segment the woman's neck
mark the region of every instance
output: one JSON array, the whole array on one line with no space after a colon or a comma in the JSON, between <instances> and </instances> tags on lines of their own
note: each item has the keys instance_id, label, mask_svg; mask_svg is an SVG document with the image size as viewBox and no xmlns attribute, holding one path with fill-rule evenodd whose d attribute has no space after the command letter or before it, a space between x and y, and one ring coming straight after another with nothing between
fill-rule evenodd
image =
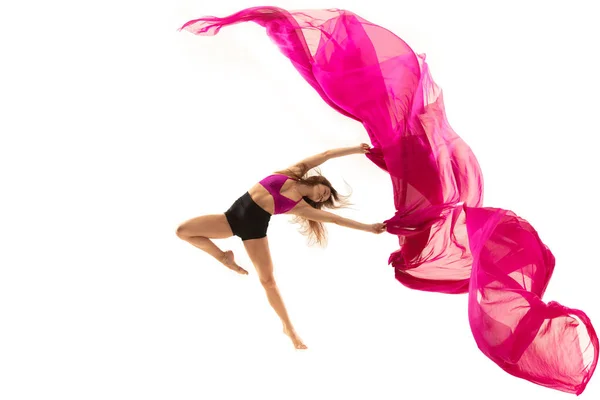
<instances>
[{"instance_id":1,"label":"woman's neck","mask_svg":"<svg viewBox=\"0 0 600 400\"><path fill-rule=\"evenodd\" d=\"M295 183L295 188L298 193L303 197L304 197L309 195L311 191L311 187L308 186L308 185L301 183Z\"/></svg>"}]
</instances>

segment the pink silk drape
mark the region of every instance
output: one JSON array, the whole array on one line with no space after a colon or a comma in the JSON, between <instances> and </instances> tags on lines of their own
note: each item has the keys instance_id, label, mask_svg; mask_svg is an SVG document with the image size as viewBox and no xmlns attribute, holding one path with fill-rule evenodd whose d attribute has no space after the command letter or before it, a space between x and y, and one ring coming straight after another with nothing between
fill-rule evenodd
<instances>
[{"instance_id":1,"label":"pink silk drape","mask_svg":"<svg viewBox=\"0 0 600 400\"><path fill-rule=\"evenodd\" d=\"M268 35L301 75L319 94L327 104L342 114L363 124L374 148L367 157L391 176L396 214L386 221L388 232L398 236L400 248L390 255L389 262L395 269L396 280L413 289L454 294L467 292L469 296L469 321L475 341L482 352L508 373L544 386L576 394L582 393L594 371L598 360L598 339L590 320L583 311L567 308L555 302L545 303L541 300L555 266L554 257L532 226L511 211L483 206L483 178L477 159L467 144L453 131L446 118L442 92L432 79L424 55L417 54L401 39L389 31L348 11L335 9L290 12L276 7L254 7L223 18L207 17L187 22L181 29L200 35L216 35L222 27L242 22L254 22L264 27Z\"/></svg>"}]
</instances>

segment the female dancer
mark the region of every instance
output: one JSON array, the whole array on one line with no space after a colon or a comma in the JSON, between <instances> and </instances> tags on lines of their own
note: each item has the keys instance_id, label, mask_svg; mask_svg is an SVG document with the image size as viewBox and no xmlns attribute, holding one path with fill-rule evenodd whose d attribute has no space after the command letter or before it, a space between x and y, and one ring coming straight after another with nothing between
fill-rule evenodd
<instances>
[{"instance_id":1,"label":"female dancer","mask_svg":"<svg viewBox=\"0 0 600 400\"><path fill-rule=\"evenodd\" d=\"M290 337L296 349L307 349L292 325L280 295L273 276L273 266L268 245L267 230L271 216L278 214L294 214L298 220L307 224L306 232L319 244L323 244L326 238L323 223L327 222L351 228L379 234L385 230L385 223L365 224L321 210L321 208L339 208L344 204L343 199L327 179L320 175L305 177L309 171L330 159L347 155L368 153L370 148L366 143L359 146L329 150L306 159L282 171L278 171L262 180L242 196L223 214L207 215L187 220L176 229L178 237L201 249L232 270L241 274L249 274L236 263L232 251L222 251L210 240L226 238L234 235L240 237L249 256L256 269L261 283L266 293L269 302L282 321L284 333Z\"/></svg>"}]
</instances>

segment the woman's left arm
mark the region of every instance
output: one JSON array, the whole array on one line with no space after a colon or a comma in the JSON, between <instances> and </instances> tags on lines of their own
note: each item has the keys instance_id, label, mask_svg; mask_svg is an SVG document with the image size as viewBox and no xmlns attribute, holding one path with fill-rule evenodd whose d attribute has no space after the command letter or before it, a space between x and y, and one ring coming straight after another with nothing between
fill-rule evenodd
<instances>
[{"instance_id":1,"label":"woman's left arm","mask_svg":"<svg viewBox=\"0 0 600 400\"><path fill-rule=\"evenodd\" d=\"M363 154L368 153L370 149L369 144L363 144L356 146L342 148L338 148L325 151L307 158L294 165L292 168L302 165L306 166L306 169L309 170L319 166L325 162L331 159L349 155L354 154Z\"/></svg>"},{"instance_id":2,"label":"woman's left arm","mask_svg":"<svg viewBox=\"0 0 600 400\"><path fill-rule=\"evenodd\" d=\"M364 143L357 146L333 149L325 151L307 158L287 168L295 174L302 176L311 169L319 166L328 160L352 154L362 154L369 153L370 149L371 149L369 145Z\"/></svg>"},{"instance_id":3,"label":"woman's left arm","mask_svg":"<svg viewBox=\"0 0 600 400\"><path fill-rule=\"evenodd\" d=\"M368 144L363 143L361 145L343 148L332 149L323 153L326 155L326 160L327 160L353 154L362 154L369 153L370 147Z\"/></svg>"}]
</instances>

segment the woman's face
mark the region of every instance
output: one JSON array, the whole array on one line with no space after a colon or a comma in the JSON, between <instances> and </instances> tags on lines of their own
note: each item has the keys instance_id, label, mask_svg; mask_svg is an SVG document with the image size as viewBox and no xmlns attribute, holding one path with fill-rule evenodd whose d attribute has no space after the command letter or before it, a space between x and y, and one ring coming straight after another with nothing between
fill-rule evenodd
<instances>
[{"instance_id":1,"label":"woman's face","mask_svg":"<svg viewBox=\"0 0 600 400\"><path fill-rule=\"evenodd\" d=\"M321 184L317 184L317 185L313 187L312 193L309 197L311 200L319 203L322 202L327 201L331 195L331 191L329 187L325 185Z\"/></svg>"}]
</instances>

